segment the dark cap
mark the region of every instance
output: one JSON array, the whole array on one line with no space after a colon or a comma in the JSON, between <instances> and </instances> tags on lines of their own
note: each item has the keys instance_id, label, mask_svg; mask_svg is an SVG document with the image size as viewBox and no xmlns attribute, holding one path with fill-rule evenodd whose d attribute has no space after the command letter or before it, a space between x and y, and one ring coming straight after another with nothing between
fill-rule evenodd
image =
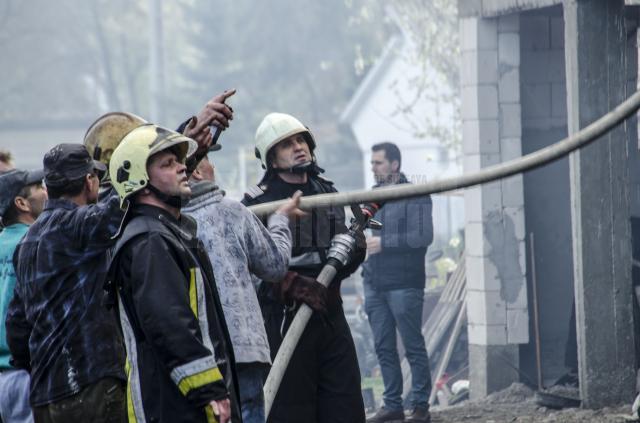
<instances>
[{"instance_id":1,"label":"dark cap","mask_svg":"<svg viewBox=\"0 0 640 423\"><path fill-rule=\"evenodd\" d=\"M14 169L0 174L0 217L5 214L16 197L24 187L41 183L45 173L41 170L33 171L26 171Z\"/></svg>"},{"instance_id":2,"label":"dark cap","mask_svg":"<svg viewBox=\"0 0 640 423\"><path fill-rule=\"evenodd\" d=\"M90 156L86 148L83 144L59 144L47 152L44 157L43 162L46 185L57 187L62 186L68 183L82 178L91 173L97 173L100 179L106 171L106 166L100 162L93 160Z\"/></svg>"}]
</instances>

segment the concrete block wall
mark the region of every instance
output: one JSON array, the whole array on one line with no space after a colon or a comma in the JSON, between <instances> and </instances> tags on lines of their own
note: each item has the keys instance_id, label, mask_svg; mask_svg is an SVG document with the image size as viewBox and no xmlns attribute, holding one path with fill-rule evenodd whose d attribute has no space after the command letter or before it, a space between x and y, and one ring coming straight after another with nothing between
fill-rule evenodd
<instances>
[{"instance_id":1,"label":"concrete block wall","mask_svg":"<svg viewBox=\"0 0 640 423\"><path fill-rule=\"evenodd\" d=\"M529 342L527 302L523 180L520 175L470 189L465 192L467 286L468 290L468 328L470 344L478 346L505 346ZM518 13L494 18L464 18L459 21L462 44L462 105L464 172L468 173L522 156L521 141L522 128L520 82L520 23ZM491 356L483 353L484 358Z\"/></svg>"},{"instance_id":2,"label":"concrete block wall","mask_svg":"<svg viewBox=\"0 0 640 423\"><path fill-rule=\"evenodd\" d=\"M529 292L536 288L538 299L541 361L543 365L543 374L548 383L568 372L565 363L566 347L570 329L570 319L574 293L568 158L523 175L525 188L527 248L529 257L533 256L536 273L536 280L529 274ZM565 66L564 49L564 23L561 5L553 8L520 13L521 56L522 64L520 81L522 89L522 146L524 155L546 147L567 136L567 105L564 70ZM533 381L536 377L536 354L535 341L521 348L521 370Z\"/></svg>"},{"instance_id":3,"label":"concrete block wall","mask_svg":"<svg viewBox=\"0 0 640 423\"><path fill-rule=\"evenodd\" d=\"M559 9L560 13L550 16L546 13L539 12L521 15L521 56L522 60L521 87L522 107L523 111L522 120L522 126L526 129L544 130L566 127L567 118L564 45L564 28L563 17Z\"/></svg>"}]
</instances>

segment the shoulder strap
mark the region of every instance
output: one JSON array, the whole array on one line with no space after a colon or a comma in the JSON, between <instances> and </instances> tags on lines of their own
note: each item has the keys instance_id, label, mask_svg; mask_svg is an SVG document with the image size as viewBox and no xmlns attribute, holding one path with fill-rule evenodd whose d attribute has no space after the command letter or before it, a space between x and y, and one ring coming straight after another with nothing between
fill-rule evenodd
<instances>
[{"instance_id":1,"label":"shoulder strap","mask_svg":"<svg viewBox=\"0 0 640 423\"><path fill-rule=\"evenodd\" d=\"M245 194L245 198L249 200L253 200L259 197L264 194L268 188L267 184L261 184L250 187Z\"/></svg>"}]
</instances>

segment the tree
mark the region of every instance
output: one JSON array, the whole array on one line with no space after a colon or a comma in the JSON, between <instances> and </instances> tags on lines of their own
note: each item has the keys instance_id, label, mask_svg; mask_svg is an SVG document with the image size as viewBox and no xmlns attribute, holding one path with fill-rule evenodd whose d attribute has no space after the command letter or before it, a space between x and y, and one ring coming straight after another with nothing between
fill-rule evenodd
<instances>
[{"instance_id":1,"label":"tree","mask_svg":"<svg viewBox=\"0 0 640 423\"><path fill-rule=\"evenodd\" d=\"M398 112L406 114L420 101L429 101L455 105L455 117L453 126L443 125L431 116L424 116L421 120L412 122L415 134L420 137L432 137L438 139L447 146L459 152L461 143L460 92L459 60L460 54L458 31L457 0L432 0L428 1L412 0L397 0L392 3L392 12L395 16L394 20L412 44L412 53L405 59L422 67L422 71L418 77L412 77L409 83L417 89L412 99L402 99ZM435 73L436 78L426 77Z\"/></svg>"},{"instance_id":2,"label":"tree","mask_svg":"<svg viewBox=\"0 0 640 423\"><path fill-rule=\"evenodd\" d=\"M176 59L171 71L177 84L173 86L173 114L178 117L195 104L203 103L209 96L226 88L237 87L238 93L232 102L236 115L232 131L225 135L225 146L248 146L252 144L255 130L263 116L272 111L288 112L296 116L320 136L320 165L331 166L332 172L345 175L344 180L355 179L354 187L361 176L358 159L359 151L348 133L340 131L337 125L338 117L357 87L362 74L364 57L373 57L379 54L387 32L383 10L364 1L327 0L322 2L311 0L275 0L268 2L238 0L232 3L221 1L190 0L183 2L187 25L185 38L171 55ZM368 19L364 19L361 14L366 5Z\"/></svg>"}]
</instances>

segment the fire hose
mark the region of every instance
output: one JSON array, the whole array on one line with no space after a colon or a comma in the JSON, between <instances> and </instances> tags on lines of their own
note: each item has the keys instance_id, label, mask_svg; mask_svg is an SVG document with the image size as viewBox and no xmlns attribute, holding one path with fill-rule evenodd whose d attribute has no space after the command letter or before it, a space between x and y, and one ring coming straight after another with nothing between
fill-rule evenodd
<instances>
[{"instance_id":1,"label":"fire hose","mask_svg":"<svg viewBox=\"0 0 640 423\"><path fill-rule=\"evenodd\" d=\"M356 206L352 206L354 218L347 233L337 235L332 239L330 248L327 254L327 261L316 280L321 284L326 287L332 282L338 270L342 268L348 264L356 247L356 234L367 227L376 227L381 224L373 220L373 216L380 207L379 203L368 203L361 209ZM296 313L279 349L264 386L265 406L265 416L268 417L270 410L287 367L299 340L313 312L308 305L302 304Z\"/></svg>"},{"instance_id":2,"label":"fire hose","mask_svg":"<svg viewBox=\"0 0 640 423\"><path fill-rule=\"evenodd\" d=\"M574 151L587 145L608 132L629 117L640 108L640 90L612 110L578 132L554 144L519 158L496 165L484 168L477 172L420 184L408 184L400 186L390 186L372 190L363 190L340 193L321 194L302 198L299 207L304 210L310 210L321 207L340 206L373 202L384 202L415 197L458 189L489 182L534 169L559 159ZM269 215L287 201L282 200L248 207L257 215Z\"/></svg>"},{"instance_id":3,"label":"fire hose","mask_svg":"<svg viewBox=\"0 0 640 423\"><path fill-rule=\"evenodd\" d=\"M309 210L322 207L353 205L368 203L378 203L433 194L472 186L493 181L537 168L559 159L580 148L584 147L604 135L640 109L640 91L636 91L633 95L597 120L574 134L549 146L519 158L486 168L474 173L429 182L421 184L383 187L375 190L364 190L341 193L322 194L301 198L300 209ZM312 313L311 309L303 304L299 309L279 349L264 387L266 416L268 416L283 376L293 352ZM329 255L330 259L317 278L318 282L326 286L333 280L338 268L346 264L344 257L356 245L345 238L349 235L344 233L345 237L335 236ZM266 215L272 213L287 200L282 200L249 207L256 215ZM371 216L359 216L353 207L356 217L354 225L358 228L364 227Z\"/></svg>"}]
</instances>

